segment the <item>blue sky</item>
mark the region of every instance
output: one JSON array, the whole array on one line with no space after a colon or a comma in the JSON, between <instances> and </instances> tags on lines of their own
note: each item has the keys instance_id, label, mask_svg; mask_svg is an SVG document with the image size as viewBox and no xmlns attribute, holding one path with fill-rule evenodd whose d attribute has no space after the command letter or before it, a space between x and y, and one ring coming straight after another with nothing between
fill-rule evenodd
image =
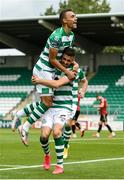
<instances>
[{"instance_id":1,"label":"blue sky","mask_svg":"<svg viewBox=\"0 0 124 180\"><path fill-rule=\"evenodd\" d=\"M7 18L16 17L33 16L37 16L41 13L43 14L46 8L48 8L52 4L55 10L59 8L58 7L60 0L4 0L0 0L0 18ZM124 12L124 0L107 0L110 2L112 9L111 13L112 12ZM61 0L62 1L64 0Z\"/></svg>"}]
</instances>

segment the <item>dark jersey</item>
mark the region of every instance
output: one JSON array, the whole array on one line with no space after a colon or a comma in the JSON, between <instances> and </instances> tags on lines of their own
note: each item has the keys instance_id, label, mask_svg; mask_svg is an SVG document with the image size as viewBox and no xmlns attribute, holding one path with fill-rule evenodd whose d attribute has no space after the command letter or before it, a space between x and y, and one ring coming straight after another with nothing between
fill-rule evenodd
<instances>
[{"instance_id":1,"label":"dark jersey","mask_svg":"<svg viewBox=\"0 0 124 180\"><path fill-rule=\"evenodd\" d=\"M103 107L100 107L100 115L104 115L108 114L107 111L107 102L106 98L103 98L100 102L101 105L103 103L104 104Z\"/></svg>"}]
</instances>

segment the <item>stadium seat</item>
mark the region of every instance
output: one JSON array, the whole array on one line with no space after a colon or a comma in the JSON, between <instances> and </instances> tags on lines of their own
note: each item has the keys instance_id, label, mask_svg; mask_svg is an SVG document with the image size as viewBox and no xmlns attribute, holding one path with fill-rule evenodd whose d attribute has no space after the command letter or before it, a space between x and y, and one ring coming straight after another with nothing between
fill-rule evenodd
<instances>
[{"instance_id":1,"label":"stadium seat","mask_svg":"<svg viewBox=\"0 0 124 180\"><path fill-rule=\"evenodd\" d=\"M18 104L23 100L33 91L34 87L34 85L32 85L31 80L32 71L27 69L28 68L0 68L0 111L1 109L0 115L3 116L4 116L10 111Z\"/></svg>"},{"instance_id":2,"label":"stadium seat","mask_svg":"<svg viewBox=\"0 0 124 180\"><path fill-rule=\"evenodd\" d=\"M106 97L108 102L109 107L108 109L110 114L118 113L117 114L116 120L124 120L123 115L120 113L124 112L124 66L118 66L120 65L115 66L115 65L110 66L106 65L104 66L99 66L98 70L94 77L89 80L87 94L86 92L85 100L83 101L81 101L81 111L82 113L86 112L86 106L88 106L87 111L88 109L87 113L94 114L92 113L96 113L96 112L92 106L91 107L92 103L96 104L97 102L94 100L93 102L92 99L90 104L88 101L86 103L86 98L90 98L94 99L96 96L96 94L99 94ZM84 105L85 107L85 108L83 107Z\"/></svg>"}]
</instances>

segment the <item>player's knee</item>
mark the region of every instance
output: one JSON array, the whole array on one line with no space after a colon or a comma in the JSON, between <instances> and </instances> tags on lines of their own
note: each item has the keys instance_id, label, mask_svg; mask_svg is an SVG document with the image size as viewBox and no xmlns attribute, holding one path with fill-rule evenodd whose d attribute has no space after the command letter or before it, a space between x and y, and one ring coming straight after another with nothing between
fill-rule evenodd
<instances>
[{"instance_id":1,"label":"player's knee","mask_svg":"<svg viewBox=\"0 0 124 180\"><path fill-rule=\"evenodd\" d=\"M49 107L52 106L52 97L50 96L43 96L45 97L41 97L41 101L47 106Z\"/></svg>"},{"instance_id":2,"label":"player's knee","mask_svg":"<svg viewBox=\"0 0 124 180\"><path fill-rule=\"evenodd\" d=\"M48 137L44 137L40 136L40 143L43 144L47 142L48 142Z\"/></svg>"},{"instance_id":3,"label":"player's knee","mask_svg":"<svg viewBox=\"0 0 124 180\"><path fill-rule=\"evenodd\" d=\"M53 137L55 138L59 138L62 134L61 130L59 129L55 129L53 132Z\"/></svg>"},{"instance_id":4,"label":"player's knee","mask_svg":"<svg viewBox=\"0 0 124 180\"><path fill-rule=\"evenodd\" d=\"M44 139L48 139L49 137L49 132L45 131L44 130L41 134L41 137Z\"/></svg>"},{"instance_id":5,"label":"player's knee","mask_svg":"<svg viewBox=\"0 0 124 180\"><path fill-rule=\"evenodd\" d=\"M72 123L73 121L75 125L75 122L71 119L69 119L66 124L66 127L70 127L71 129Z\"/></svg>"}]
</instances>

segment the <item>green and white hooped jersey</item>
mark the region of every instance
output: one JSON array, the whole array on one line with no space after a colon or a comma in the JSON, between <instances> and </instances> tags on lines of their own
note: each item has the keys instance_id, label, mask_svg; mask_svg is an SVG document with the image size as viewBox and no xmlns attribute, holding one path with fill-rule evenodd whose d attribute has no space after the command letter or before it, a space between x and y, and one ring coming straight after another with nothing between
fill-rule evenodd
<instances>
[{"instance_id":1,"label":"green and white hooped jersey","mask_svg":"<svg viewBox=\"0 0 124 180\"><path fill-rule=\"evenodd\" d=\"M85 76L83 71L79 68L78 71L77 75L74 81L71 82L54 90L53 104L52 107L55 108L65 108L71 111L76 111L78 102L78 85L81 80L85 79ZM63 72L62 74L59 70L56 73L57 77L59 78L63 76Z\"/></svg>"},{"instance_id":2,"label":"green and white hooped jersey","mask_svg":"<svg viewBox=\"0 0 124 180\"><path fill-rule=\"evenodd\" d=\"M38 61L35 66L38 70L39 70L43 69L47 71L52 72L54 68L49 61L49 50L50 48L54 48L58 49L57 60L60 60L61 58L62 53L65 47L71 47L73 43L74 39L74 33L72 32L71 31L69 35L68 36L65 32L63 28L63 27L56 29L49 37L45 46L44 50L41 52L40 57Z\"/></svg>"}]
</instances>

